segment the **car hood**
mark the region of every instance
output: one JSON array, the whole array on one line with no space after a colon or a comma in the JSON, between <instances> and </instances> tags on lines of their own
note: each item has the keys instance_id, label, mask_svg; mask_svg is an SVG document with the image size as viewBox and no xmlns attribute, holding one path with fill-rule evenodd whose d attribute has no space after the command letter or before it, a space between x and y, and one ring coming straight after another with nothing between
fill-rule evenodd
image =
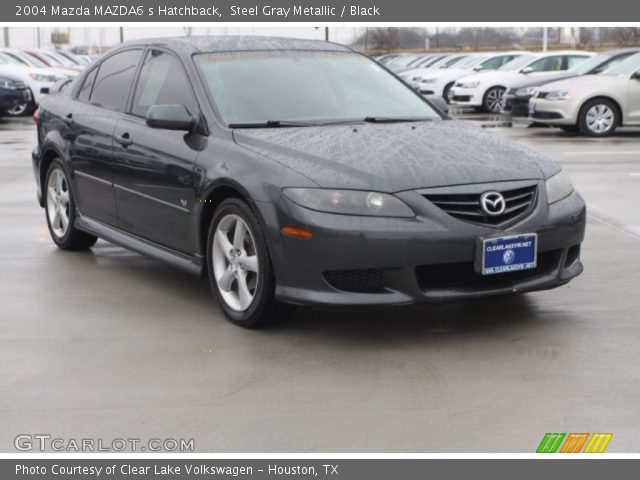
<instances>
[{"instance_id":1,"label":"car hood","mask_svg":"<svg viewBox=\"0 0 640 480\"><path fill-rule=\"evenodd\" d=\"M271 159L305 176L317 185L330 188L367 189L391 192L438 186L538 178L548 178L560 169L553 161L520 146L503 137L464 122L449 120L435 121L391 124L367 124L313 127L253 129L237 129L233 132L235 141L240 145Z\"/></svg>"},{"instance_id":2,"label":"car hood","mask_svg":"<svg viewBox=\"0 0 640 480\"><path fill-rule=\"evenodd\" d=\"M574 90L595 89L604 85L615 83L619 76L598 74L600 75L585 75L553 82L545 85L541 90L546 92L555 90L570 89Z\"/></svg>"},{"instance_id":3,"label":"car hood","mask_svg":"<svg viewBox=\"0 0 640 480\"><path fill-rule=\"evenodd\" d=\"M564 79L577 77L577 75L565 71L563 74L560 74L549 77L539 78L526 78L522 80L512 82L510 85L511 88L517 89L531 87L541 86Z\"/></svg>"}]
</instances>

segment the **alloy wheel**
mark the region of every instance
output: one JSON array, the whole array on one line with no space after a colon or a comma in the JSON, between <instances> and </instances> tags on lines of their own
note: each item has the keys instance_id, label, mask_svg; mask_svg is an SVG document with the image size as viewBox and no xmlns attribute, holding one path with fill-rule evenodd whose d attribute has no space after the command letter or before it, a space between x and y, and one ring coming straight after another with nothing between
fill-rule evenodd
<instances>
[{"instance_id":1,"label":"alloy wheel","mask_svg":"<svg viewBox=\"0 0 640 480\"><path fill-rule=\"evenodd\" d=\"M60 168L55 168L49 176L47 187L47 213L52 232L57 238L62 239L66 234L69 227L70 207L70 199L69 190L65 176Z\"/></svg>"},{"instance_id":2,"label":"alloy wheel","mask_svg":"<svg viewBox=\"0 0 640 480\"><path fill-rule=\"evenodd\" d=\"M22 115L27 111L28 107L27 103L23 103L23 104L16 105L13 107L7 110L7 113L11 116L18 116Z\"/></svg>"},{"instance_id":3,"label":"alloy wheel","mask_svg":"<svg viewBox=\"0 0 640 480\"><path fill-rule=\"evenodd\" d=\"M231 309L239 312L247 310L253 302L258 287L259 269L258 253L253 235L247 224L240 216L233 214L228 214L221 219L217 225L212 245L212 253L213 274L222 299Z\"/></svg>"},{"instance_id":4,"label":"alloy wheel","mask_svg":"<svg viewBox=\"0 0 640 480\"><path fill-rule=\"evenodd\" d=\"M597 134L601 134L605 133L611 129L614 123L615 118L615 114L611 108L603 104L596 104L589 109L586 116L586 122L588 129Z\"/></svg>"},{"instance_id":5,"label":"alloy wheel","mask_svg":"<svg viewBox=\"0 0 640 480\"><path fill-rule=\"evenodd\" d=\"M486 106L488 111L492 113L497 113L501 112L502 106L502 98L504 94L504 89L498 88L493 88L487 93L486 100Z\"/></svg>"}]
</instances>

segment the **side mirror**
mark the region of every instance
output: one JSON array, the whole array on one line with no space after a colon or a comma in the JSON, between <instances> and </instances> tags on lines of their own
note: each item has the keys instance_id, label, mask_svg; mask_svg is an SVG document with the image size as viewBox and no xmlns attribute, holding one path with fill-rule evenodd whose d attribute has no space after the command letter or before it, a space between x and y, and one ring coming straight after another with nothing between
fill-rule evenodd
<instances>
[{"instance_id":1,"label":"side mirror","mask_svg":"<svg viewBox=\"0 0 640 480\"><path fill-rule=\"evenodd\" d=\"M447 115L449 114L449 107L447 103L441 96L437 95L429 95L425 97L427 98L427 99L432 105L443 113Z\"/></svg>"},{"instance_id":2,"label":"side mirror","mask_svg":"<svg viewBox=\"0 0 640 480\"><path fill-rule=\"evenodd\" d=\"M522 69L521 68L520 73L524 74L528 74L534 71L532 67L526 67Z\"/></svg>"},{"instance_id":3,"label":"side mirror","mask_svg":"<svg viewBox=\"0 0 640 480\"><path fill-rule=\"evenodd\" d=\"M195 123L194 119L183 105L153 105L148 110L146 118L146 122L149 127L154 128L173 130L179 130L190 131L193 127Z\"/></svg>"},{"instance_id":4,"label":"side mirror","mask_svg":"<svg viewBox=\"0 0 640 480\"><path fill-rule=\"evenodd\" d=\"M480 65L475 67L474 66L473 71L480 71L484 69L485 68Z\"/></svg>"},{"instance_id":5,"label":"side mirror","mask_svg":"<svg viewBox=\"0 0 640 480\"><path fill-rule=\"evenodd\" d=\"M640 70L636 71L631 77L631 78L636 80L640 80Z\"/></svg>"}]
</instances>

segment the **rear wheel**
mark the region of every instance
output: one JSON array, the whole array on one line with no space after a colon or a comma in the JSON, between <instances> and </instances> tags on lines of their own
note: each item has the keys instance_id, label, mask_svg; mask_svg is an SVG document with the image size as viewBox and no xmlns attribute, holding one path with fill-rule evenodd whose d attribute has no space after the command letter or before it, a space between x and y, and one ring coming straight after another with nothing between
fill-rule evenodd
<instances>
[{"instance_id":1,"label":"rear wheel","mask_svg":"<svg viewBox=\"0 0 640 480\"><path fill-rule=\"evenodd\" d=\"M620 121L620 115L617 106L611 101L607 99L595 99L586 103L581 109L579 114L578 123L580 130L584 135L593 136L606 136L612 134L618 126Z\"/></svg>"},{"instance_id":2,"label":"rear wheel","mask_svg":"<svg viewBox=\"0 0 640 480\"><path fill-rule=\"evenodd\" d=\"M502 87L491 87L485 94L483 98L483 102L482 106L484 111L488 113L500 113L502 108L502 98L504 94L506 89Z\"/></svg>"},{"instance_id":3,"label":"rear wheel","mask_svg":"<svg viewBox=\"0 0 640 480\"><path fill-rule=\"evenodd\" d=\"M255 215L245 202L235 197L222 202L214 214L209 227L207 257L209 277L213 292L225 314L232 323L244 327L254 327L267 322L278 316L288 313L288 309L275 300L275 279L263 231Z\"/></svg>"},{"instance_id":4,"label":"rear wheel","mask_svg":"<svg viewBox=\"0 0 640 480\"><path fill-rule=\"evenodd\" d=\"M77 229L74 224L76 203L68 178L59 160L55 159L49 167L45 182L44 205L49 232L55 244L60 248L66 250L80 250L89 248L96 243L97 237L88 234Z\"/></svg>"}]
</instances>

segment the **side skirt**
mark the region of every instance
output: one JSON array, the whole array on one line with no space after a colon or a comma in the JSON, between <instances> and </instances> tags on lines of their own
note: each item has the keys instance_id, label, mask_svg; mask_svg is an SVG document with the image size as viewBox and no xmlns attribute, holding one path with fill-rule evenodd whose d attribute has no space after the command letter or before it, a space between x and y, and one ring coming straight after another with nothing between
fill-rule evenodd
<instances>
[{"instance_id":1,"label":"side skirt","mask_svg":"<svg viewBox=\"0 0 640 480\"><path fill-rule=\"evenodd\" d=\"M125 248L140 254L154 258L169 264L175 267L200 276L204 275L204 262L202 256L189 256L146 240L105 224L83 215L76 209L76 216L75 225L78 229Z\"/></svg>"}]
</instances>

